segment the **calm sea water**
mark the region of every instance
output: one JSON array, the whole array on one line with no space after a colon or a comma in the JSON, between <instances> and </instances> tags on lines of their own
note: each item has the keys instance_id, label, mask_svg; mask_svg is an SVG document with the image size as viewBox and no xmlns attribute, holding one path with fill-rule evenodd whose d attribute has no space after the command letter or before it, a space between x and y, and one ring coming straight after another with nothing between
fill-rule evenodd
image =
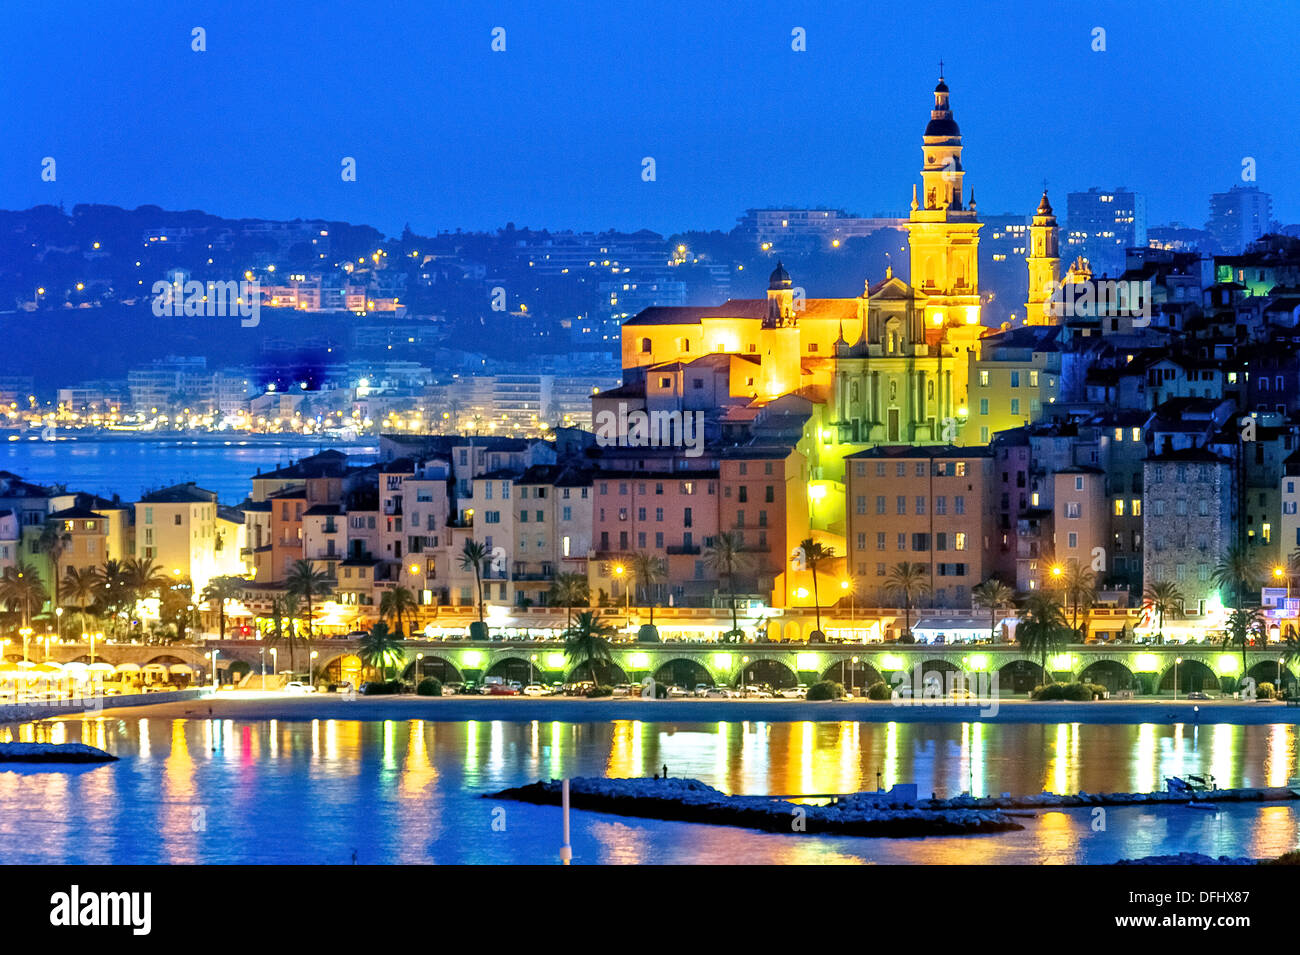
<instances>
[{"instance_id":1,"label":"calm sea water","mask_svg":"<svg viewBox=\"0 0 1300 955\"><path fill-rule=\"evenodd\" d=\"M0 771L0 863L344 863L360 863L555 862L560 838L559 809L483 800L480 795L513 785L568 775L646 776L666 763L673 775L696 777L729 792L796 795L844 792L907 780L942 795L961 792L1138 791L1161 788L1164 775L1212 771L1223 785L1283 785L1296 771L1296 726L1133 726L982 724L734 723L725 724L433 722L272 721L73 719L38 728L45 739L84 740L121 756L121 762L90 768ZM1107 863L1122 858L1183 851L1264 857L1297 847L1297 813L1289 803L1209 812L1180 808L1110 808L1105 831L1093 831L1089 810L1041 813L1024 831L993 836L893 840L767 834L731 828L624 818L586 812L572 814L576 863ZM505 808L505 831L493 830L493 809Z\"/></svg>"},{"instance_id":2,"label":"calm sea water","mask_svg":"<svg viewBox=\"0 0 1300 955\"><path fill-rule=\"evenodd\" d=\"M117 492L125 501L137 500L144 491L189 480L217 493L221 503L238 503L251 493L251 478L259 469L265 472L333 445L290 439L268 443L262 441L170 439L162 440L107 440L88 438L61 438L51 441L34 440L0 441L0 469L11 471L38 484L64 483L70 491L85 491L108 497ZM377 457L377 446L345 448L358 464L372 463Z\"/></svg>"}]
</instances>

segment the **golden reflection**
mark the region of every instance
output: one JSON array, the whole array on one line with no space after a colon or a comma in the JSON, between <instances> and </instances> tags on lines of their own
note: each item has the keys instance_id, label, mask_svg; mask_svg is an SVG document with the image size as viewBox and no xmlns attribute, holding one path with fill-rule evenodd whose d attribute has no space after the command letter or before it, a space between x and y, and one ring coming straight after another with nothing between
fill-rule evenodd
<instances>
[{"instance_id":1,"label":"golden reflection","mask_svg":"<svg viewBox=\"0 0 1300 955\"><path fill-rule=\"evenodd\" d=\"M1157 728L1154 724L1144 723L1139 726L1134 763L1134 774L1128 792L1152 792L1160 789L1158 750Z\"/></svg>"},{"instance_id":2,"label":"golden reflection","mask_svg":"<svg viewBox=\"0 0 1300 955\"><path fill-rule=\"evenodd\" d=\"M634 766L632 756L632 724L625 720L613 721L610 753L606 765L606 775L610 777L630 777L640 775L638 767Z\"/></svg>"},{"instance_id":3,"label":"golden reflection","mask_svg":"<svg viewBox=\"0 0 1300 955\"><path fill-rule=\"evenodd\" d=\"M899 781L899 723L890 721L886 727L886 737L884 771L881 788L889 790Z\"/></svg>"},{"instance_id":4,"label":"golden reflection","mask_svg":"<svg viewBox=\"0 0 1300 955\"><path fill-rule=\"evenodd\" d=\"M1244 768L1239 752L1239 746L1244 727L1227 724L1217 724L1212 735L1211 750L1212 754L1209 769L1221 786L1230 785L1223 780L1232 779L1234 774Z\"/></svg>"},{"instance_id":5,"label":"golden reflection","mask_svg":"<svg viewBox=\"0 0 1300 955\"><path fill-rule=\"evenodd\" d=\"M195 819L206 815L208 809L197 796L194 775L194 764L190 752L187 731L192 724L184 718L172 720L171 749L164 763L160 807L161 817L158 821L158 830L162 838L162 854L168 864L191 864L197 861L195 850ZM210 738L212 721L205 721L205 738Z\"/></svg>"},{"instance_id":6,"label":"golden reflection","mask_svg":"<svg viewBox=\"0 0 1300 955\"><path fill-rule=\"evenodd\" d=\"M564 724L559 722L551 722L551 739L549 747L549 779L560 778L562 772L563 760L562 745Z\"/></svg>"},{"instance_id":7,"label":"golden reflection","mask_svg":"<svg viewBox=\"0 0 1300 955\"><path fill-rule=\"evenodd\" d=\"M1268 727L1267 752L1264 764L1265 785L1272 787L1286 786L1291 777L1292 753L1295 735L1295 726L1291 724L1274 724Z\"/></svg>"}]
</instances>

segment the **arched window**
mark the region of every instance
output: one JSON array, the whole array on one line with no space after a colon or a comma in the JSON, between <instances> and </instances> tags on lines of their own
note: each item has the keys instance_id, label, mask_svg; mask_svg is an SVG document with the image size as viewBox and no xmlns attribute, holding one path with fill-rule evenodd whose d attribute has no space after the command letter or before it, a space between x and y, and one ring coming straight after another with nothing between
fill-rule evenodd
<instances>
[{"instance_id":1,"label":"arched window","mask_svg":"<svg viewBox=\"0 0 1300 955\"><path fill-rule=\"evenodd\" d=\"M641 353L648 354L652 352L652 342L650 338L643 338L641 341Z\"/></svg>"}]
</instances>

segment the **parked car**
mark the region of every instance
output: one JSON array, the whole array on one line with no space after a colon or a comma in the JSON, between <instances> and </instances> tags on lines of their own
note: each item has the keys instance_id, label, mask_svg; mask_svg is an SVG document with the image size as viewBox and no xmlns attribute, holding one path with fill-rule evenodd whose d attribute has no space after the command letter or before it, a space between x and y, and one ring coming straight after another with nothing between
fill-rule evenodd
<instances>
[{"instance_id":1,"label":"parked car","mask_svg":"<svg viewBox=\"0 0 1300 955\"><path fill-rule=\"evenodd\" d=\"M514 696L520 694L520 689L513 685L504 683L489 684L486 688L486 695L501 696Z\"/></svg>"},{"instance_id":2,"label":"parked car","mask_svg":"<svg viewBox=\"0 0 1300 955\"><path fill-rule=\"evenodd\" d=\"M700 683L695 686L694 691L694 695L697 697L708 697L708 691L713 688L708 684Z\"/></svg>"},{"instance_id":3,"label":"parked car","mask_svg":"<svg viewBox=\"0 0 1300 955\"><path fill-rule=\"evenodd\" d=\"M727 699L734 698L738 696L737 692L726 687L720 686L709 687L705 694L706 698L723 699Z\"/></svg>"},{"instance_id":4,"label":"parked car","mask_svg":"<svg viewBox=\"0 0 1300 955\"><path fill-rule=\"evenodd\" d=\"M773 698L773 693L768 687L756 685L748 685L744 687L744 695L770 699Z\"/></svg>"},{"instance_id":5,"label":"parked car","mask_svg":"<svg viewBox=\"0 0 1300 955\"><path fill-rule=\"evenodd\" d=\"M780 690L778 695L786 699L805 699L807 694L808 688L807 684L802 684Z\"/></svg>"},{"instance_id":6,"label":"parked car","mask_svg":"<svg viewBox=\"0 0 1300 955\"><path fill-rule=\"evenodd\" d=\"M447 696L461 694L464 690L464 684L452 682L452 683L443 684L442 689L442 695Z\"/></svg>"},{"instance_id":7,"label":"parked car","mask_svg":"<svg viewBox=\"0 0 1300 955\"><path fill-rule=\"evenodd\" d=\"M524 687L522 691L523 695L531 697L538 697L550 695L550 690L543 685L534 683Z\"/></svg>"},{"instance_id":8,"label":"parked car","mask_svg":"<svg viewBox=\"0 0 1300 955\"><path fill-rule=\"evenodd\" d=\"M1186 694L1186 698L1189 700L1208 700L1212 698L1206 693L1202 691L1191 691Z\"/></svg>"},{"instance_id":9,"label":"parked car","mask_svg":"<svg viewBox=\"0 0 1300 955\"><path fill-rule=\"evenodd\" d=\"M307 694L316 692L316 687L302 681L291 681L285 685L284 689L286 693L297 694Z\"/></svg>"},{"instance_id":10,"label":"parked car","mask_svg":"<svg viewBox=\"0 0 1300 955\"><path fill-rule=\"evenodd\" d=\"M613 687L612 695L615 697L628 697L631 693L631 687L627 684L618 684Z\"/></svg>"},{"instance_id":11,"label":"parked car","mask_svg":"<svg viewBox=\"0 0 1300 955\"><path fill-rule=\"evenodd\" d=\"M685 688L675 684L669 686L667 689L667 694L669 698L678 698L685 697L689 695Z\"/></svg>"}]
</instances>

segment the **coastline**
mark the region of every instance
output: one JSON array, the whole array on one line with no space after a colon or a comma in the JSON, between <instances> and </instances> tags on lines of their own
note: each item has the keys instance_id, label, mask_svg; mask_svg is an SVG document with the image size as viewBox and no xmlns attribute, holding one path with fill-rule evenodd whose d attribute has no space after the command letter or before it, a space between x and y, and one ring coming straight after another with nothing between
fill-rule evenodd
<instances>
[{"instance_id":1,"label":"coastline","mask_svg":"<svg viewBox=\"0 0 1300 955\"><path fill-rule=\"evenodd\" d=\"M53 719L114 718L171 718L304 721L325 720L385 721L393 720L530 722L534 721L582 723L621 721L704 723L721 722L1028 723L1264 725L1300 723L1300 709L1274 702L1208 701L1099 701L1090 703L1002 700L996 707L935 700L931 705L899 705L877 701L723 700L683 699L670 700L492 697L456 697L380 696L350 700L335 694L296 695L257 691L227 691L191 700L166 701L128 708L107 707L96 713L58 715Z\"/></svg>"}]
</instances>

